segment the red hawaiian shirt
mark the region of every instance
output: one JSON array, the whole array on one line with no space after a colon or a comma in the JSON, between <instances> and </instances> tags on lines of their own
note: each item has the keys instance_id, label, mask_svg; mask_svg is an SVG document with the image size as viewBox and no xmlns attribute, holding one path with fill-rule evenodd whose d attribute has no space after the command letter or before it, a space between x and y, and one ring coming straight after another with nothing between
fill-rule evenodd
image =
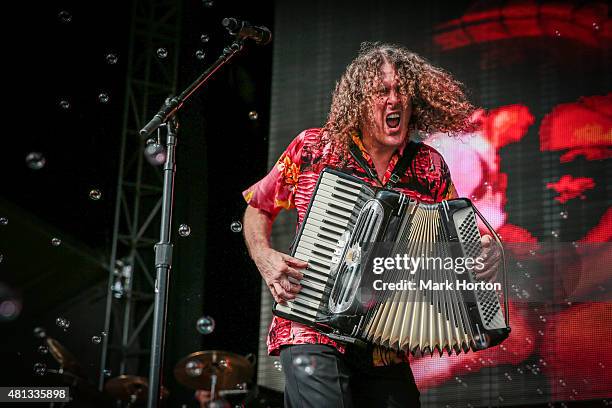
<instances>
[{"instance_id":1,"label":"red hawaiian shirt","mask_svg":"<svg viewBox=\"0 0 612 408\"><path fill-rule=\"evenodd\" d=\"M339 167L342 162L339 157L330 151L329 145L322 148L316 147L322 129L314 128L303 131L292 141L271 170L265 177L243 192L243 196L249 205L267 212L274 218L283 209L296 209L298 216L297 231L304 218L320 172L325 167ZM432 203L456 197L456 192L451 180L449 170L441 155L434 149L421 143L411 164L395 186L395 190L401 191L411 197L425 203ZM267 341L269 355L278 355L281 346L297 344L329 344L344 352L344 345L335 342L328 337L304 325L274 316L271 324ZM360 178L365 182L380 187L378 180L372 180L351 155L341 170ZM396 151L390 161L387 169L380 181L384 185L392 174L393 170L403 151ZM373 162L357 135L352 138L370 167L374 168Z\"/></svg>"}]
</instances>

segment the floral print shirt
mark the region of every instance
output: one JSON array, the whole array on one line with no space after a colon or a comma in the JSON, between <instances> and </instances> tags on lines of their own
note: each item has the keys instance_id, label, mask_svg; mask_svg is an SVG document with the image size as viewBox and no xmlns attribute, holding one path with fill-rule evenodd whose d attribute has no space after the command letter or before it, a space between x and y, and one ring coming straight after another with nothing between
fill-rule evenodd
<instances>
[{"instance_id":1,"label":"floral print shirt","mask_svg":"<svg viewBox=\"0 0 612 408\"><path fill-rule=\"evenodd\" d=\"M334 167L359 178L372 185L381 187L379 181L371 179L363 168L350 156L346 164L330 150L329 145L319 148L318 143L322 129L315 128L302 131L289 145L266 176L243 192L247 204L271 214L273 220L282 209L296 209L298 216L297 231L304 218L320 172L326 167ZM425 203L433 203L456 197L456 191L452 183L448 167L440 154L432 148L420 143L411 164L395 185L394 189L403 192L412 198ZM297 344L329 344L344 352L344 345L307 326L274 316L270 328L267 342L269 355L278 355L281 346ZM403 151L396 151L392 157L385 173L380 180L384 186L392 174L395 166ZM359 136L354 134L353 141L370 167L374 168L371 158L363 145Z\"/></svg>"}]
</instances>

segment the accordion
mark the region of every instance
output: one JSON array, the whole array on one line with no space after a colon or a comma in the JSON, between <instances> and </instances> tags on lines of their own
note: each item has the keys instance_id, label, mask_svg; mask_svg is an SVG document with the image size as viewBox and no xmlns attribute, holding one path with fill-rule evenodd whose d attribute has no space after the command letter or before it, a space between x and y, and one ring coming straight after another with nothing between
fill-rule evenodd
<instances>
[{"instance_id":1,"label":"accordion","mask_svg":"<svg viewBox=\"0 0 612 408\"><path fill-rule=\"evenodd\" d=\"M459 258L477 260L482 250L476 215L480 217L498 243L499 239L490 226L467 199L447 200L437 204L418 203L401 192L370 186L358 178L327 168L321 172L304 219L292 246L292 256L309 263L299 284L303 287L293 300L272 306L275 315L310 326L337 341L377 345L414 354L455 353L481 350L502 342L510 333L506 293L492 283L479 282L475 274L476 265L457 267ZM502 250L501 274L505 291L505 269Z\"/></svg>"}]
</instances>

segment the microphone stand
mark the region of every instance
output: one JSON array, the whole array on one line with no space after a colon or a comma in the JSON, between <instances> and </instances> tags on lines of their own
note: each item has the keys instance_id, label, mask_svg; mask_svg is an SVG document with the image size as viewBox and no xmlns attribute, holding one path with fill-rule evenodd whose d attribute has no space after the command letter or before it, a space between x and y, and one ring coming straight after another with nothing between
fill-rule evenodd
<instances>
[{"instance_id":1,"label":"microphone stand","mask_svg":"<svg viewBox=\"0 0 612 408\"><path fill-rule=\"evenodd\" d=\"M185 102L205 83L209 80L211 76L239 52L244 48L244 38L239 38L232 43L229 47L225 47L220 57L178 96L171 97L166 99L165 103L159 111L139 132L141 136L145 137L151 134L164 123L165 123L180 110Z\"/></svg>"},{"instance_id":2,"label":"microphone stand","mask_svg":"<svg viewBox=\"0 0 612 408\"><path fill-rule=\"evenodd\" d=\"M155 246L155 267L156 271L154 312L147 406L149 408L156 408L161 398L161 380L163 368L163 356L166 328L168 288L169 276L172 264L172 258L171 227L174 189L174 176L176 172L175 149L177 142L177 131L179 126L176 116L187 100L217 71L239 52L244 48L244 38L238 38L230 46L225 48L220 57L178 96L168 98L157 114L139 132L141 136L146 137L165 124L167 131L167 157L163 169L164 173L161 217L160 240Z\"/></svg>"}]
</instances>

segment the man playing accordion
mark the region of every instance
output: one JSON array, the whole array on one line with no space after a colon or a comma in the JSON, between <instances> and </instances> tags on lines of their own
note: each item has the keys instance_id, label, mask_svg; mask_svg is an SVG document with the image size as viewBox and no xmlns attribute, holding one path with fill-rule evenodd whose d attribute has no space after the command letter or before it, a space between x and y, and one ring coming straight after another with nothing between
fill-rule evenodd
<instances>
[{"instance_id":1,"label":"man playing accordion","mask_svg":"<svg viewBox=\"0 0 612 408\"><path fill-rule=\"evenodd\" d=\"M271 248L269 240L273 222L280 210L296 208L298 216L298 227L303 221L319 175L327 167L341 170L377 187L388 187L412 133L446 132L451 135L467 129L470 125L469 119L475 108L468 102L460 84L452 76L401 46L376 43L363 43L358 55L348 66L336 86L327 122L323 128L305 130L293 140L267 175L243 193L248 205L244 218L244 234L249 253L276 302L282 304L296 297L302 286L294 282L301 280L308 263ZM280 355L285 377L285 403L287 407L351 407L356 406L419 407L419 395L406 355L371 346L365 351L337 341L307 326L275 316L271 325L268 340L268 350L271 355ZM418 143L409 165L394 179L393 188L422 203L437 203L457 196L447 165L440 154L429 146ZM491 236L486 235L481 239L484 250L485 266L478 274L479 279L494 280L500 256L493 249ZM316 361L316 369L304 374L295 363L296 358Z\"/></svg>"}]
</instances>

